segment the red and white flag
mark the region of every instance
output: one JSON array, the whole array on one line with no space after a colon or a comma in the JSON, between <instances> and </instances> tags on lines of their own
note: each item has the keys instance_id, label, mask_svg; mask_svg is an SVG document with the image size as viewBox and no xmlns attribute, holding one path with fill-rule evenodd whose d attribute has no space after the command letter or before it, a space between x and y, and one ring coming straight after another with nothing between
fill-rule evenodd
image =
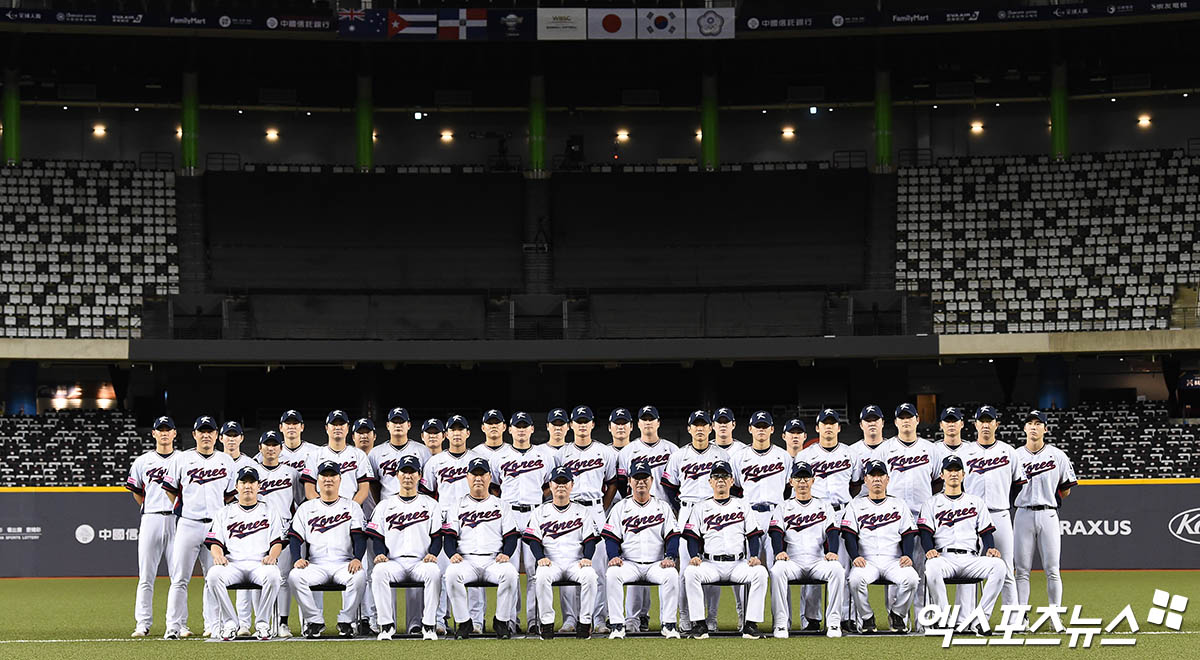
<instances>
[{"instance_id":1,"label":"red and white flag","mask_svg":"<svg viewBox=\"0 0 1200 660\"><path fill-rule=\"evenodd\" d=\"M594 9L588 9L588 39L609 39L632 40L637 38L637 10L632 8L612 9Z\"/></svg>"},{"instance_id":2,"label":"red and white flag","mask_svg":"<svg viewBox=\"0 0 1200 660\"><path fill-rule=\"evenodd\" d=\"M442 40L450 40L487 39L487 9L442 9L438 10L438 26L437 39Z\"/></svg>"}]
</instances>

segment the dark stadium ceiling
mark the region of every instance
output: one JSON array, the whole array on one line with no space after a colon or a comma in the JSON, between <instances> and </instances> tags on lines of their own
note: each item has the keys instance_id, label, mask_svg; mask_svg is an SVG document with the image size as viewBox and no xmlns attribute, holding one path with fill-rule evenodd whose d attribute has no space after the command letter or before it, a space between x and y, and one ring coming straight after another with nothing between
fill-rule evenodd
<instances>
[{"instance_id":1,"label":"dark stadium ceiling","mask_svg":"<svg viewBox=\"0 0 1200 660\"><path fill-rule=\"evenodd\" d=\"M544 72L551 107L620 107L625 90L655 90L661 107L699 104L699 74L708 67L718 72L721 105L869 102L873 97L874 69L884 66L893 72L893 99L1046 97L1051 64L1057 56L1068 62L1071 94L1200 88L1200 22L1181 22L1055 30L734 41L703 45L688 42L369 44L312 41L1 33L0 46L5 66L15 64L20 69L23 101L178 103L183 69L199 71L202 103L222 105L292 105L308 107L346 107L354 104L355 72L368 69L374 73L376 107L434 106L437 91L468 91L472 107L523 107L528 101L528 75Z\"/></svg>"}]
</instances>

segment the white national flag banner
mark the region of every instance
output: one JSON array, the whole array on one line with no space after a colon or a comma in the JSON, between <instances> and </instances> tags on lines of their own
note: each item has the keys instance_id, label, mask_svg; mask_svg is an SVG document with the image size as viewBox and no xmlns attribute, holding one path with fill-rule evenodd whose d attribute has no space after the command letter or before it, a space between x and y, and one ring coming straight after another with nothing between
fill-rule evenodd
<instances>
[{"instance_id":1,"label":"white national flag banner","mask_svg":"<svg viewBox=\"0 0 1200 660\"><path fill-rule=\"evenodd\" d=\"M705 9L701 8L690 8L686 10L687 38L703 40L712 39L733 39L735 35L735 9L730 7Z\"/></svg>"},{"instance_id":2,"label":"white national flag banner","mask_svg":"<svg viewBox=\"0 0 1200 660\"><path fill-rule=\"evenodd\" d=\"M610 39L631 40L637 38L637 9L627 8L620 9L588 9L588 39Z\"/></svg>"},{"instance_id":3,"label":"white national flag banner","mask_svg":"<svg viewBox=\"0 0 1200 660\"><path fill-rule=\"evenodd\" d=\"M567 8L545 9L537 9L537 40L587 40L587 8Z\"/></svg>"},{"instance_id":4,"label":"white national flag banner","mask_svg":"<svg viewBox=\"0 0 1200 660\"><path fill-rule=\"evenodd\" d=\"M680 8L659 10L651 9L638 9L638 39L685 39L687 30L685 23L685 10Z\"/></svg>"}]
</instances>

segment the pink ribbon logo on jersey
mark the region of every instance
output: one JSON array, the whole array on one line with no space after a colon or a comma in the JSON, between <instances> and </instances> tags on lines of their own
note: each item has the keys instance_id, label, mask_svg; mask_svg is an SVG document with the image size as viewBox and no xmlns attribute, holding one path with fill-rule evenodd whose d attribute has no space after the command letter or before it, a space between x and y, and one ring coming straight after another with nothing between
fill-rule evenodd
<instances>
[{"instance_id":1,"label":"pink ribbon logo on jersey","mask_svg":"<svg viewBox=\"0 0 1200 660\"><path fill-rule=\"evenodd\" d=\"M498 508L484 511L467 511L459 513L459 521L462 526L473 528L483 524L501 519L502 513Z\"/></svg>"},{"instance_id":2,"label":"pink ribbon logo on jersey","mask_svg":"<svg viewBox=\"0 0 1200 660\"><path fill-rule=\"evenodd\" d=\"M683 465L680 469L682 476L686 479L695 480L710 474L715 461L711 461L704 463L694 463Z\"/></svg>"},{"instance_id":3,"label":"pink ribbon logo on jersey","mask_svg":"<svg viewBox=\"0 0 1200 660\"><path fill-rule=\"evenodd\" d=\"M598 457L590 459L571 460L563 463L563 467L569 468L576 477L586 472L604 467L604 459Z\"/></svg>"},{"instance_id":4,"label":"pink ribbon logo on jersey","mask_svg":"<svg viewBox=\"0 0 1200 660\"><path fill-rule=\"evenodd\" d=\"M636 533L665 523L665 517L661 512L656 514L641 516L632 516L622 520L622 525L626 532L631 533Z\"/></svg>"},{"instance_id":5,"label":"pink ribbon logo on jersey","mask_svg":"<svg viewBox=\"0 0 1200 660\"><path fill-rule=\"evenodd\" d=\"M1056 463L1053 459L1036 463L1027 463L1024 467L1027 478L1032 478L1037 475L1051 471L1056 468Z\"/></svg>"},{"instance_id":6,"label":"pink ribbon logo on jersey","mask_svg":"<svg viewBox=\"0 0 1200 660\"><path fill-rule=\"evenodd\" d=\"M968 471L978 474L986 473L986 472L1009 465L1009 461L1007 456L1001 455L996 457L986 458L973 458L967 461L967 465Z\"/></svg>"},{"instance_id":7,"label":"pink ribbon logo on jersey","mask_svg":"<svg viewBox=\"0 0 1200 660\"><path fill-rule=\"evenodd\" d=\"M269 525L269 520L265 519L254 520L256 521L244 522L232 522L227 527L227 533L232 538L243 538L252 534L268 529Z\"/></svg>"},{"instance_id":8,"label":"pink ribbon logo on jersey","mask_svg":"<svg viewBox=\"0 0 1200 660\"><path fill-rule=\"evenodd\" d=\"M717 531L729 526L745 522L744 512L740 511L728 513L714 514L704 517L703 521L705 526L710 530Z\"/></svg>"},{"instance_id":9,"label":"pink ribbon logo on jersey","mask_svg":"<svg viewBox=\"0 0 1200 660\"><path fill-rule=\"evenodd\" d=\"M399 531L416 524L427 523L430 519L429 511L423 510L412 512L397 512L386 516L385 521L390 529Z\"/></svg>"},{"instance_id":10,"label":"pink ribbon logo on jersey","mask_svg":"<svg viewBox=\"0 0 1200 660\"><path fill-rule=\"evenodd\" d=\"M292 479L289 476L288 478L264 480L260 482L260 488L259 495L264 496L268 494L293 487Z\"/></svg>"},{"instance_id":11,"label":"pink ribbon logo on jersey","mask_svg":"<svg viewBox=\"0 0 1200 660\"><path fill-rule=\"evenodd\" d=\"M514 460L505 462L501 464L500 470L502 474L508 477L513 477L543 469L546 463L540 458L529 460Z\"/></svg>"},{"instance_id":12,"label":"pink ribbon logo on jersey","mask_svg":"<svg viewBox=\"0 0 1200 660\"><path fill-rule=\"evenodd\" d=\"M582 529L583 523L582 517L567 521L547 521L542 523L540 527L543 537L556 538L575 531Z\"/></svg>"},{"instance_id":13,"label":"pink ribbon logo on jersey","mask_svg":"<svg viewBox=\"0 0 1200 660\"><path fill-rule=\"evenodd\" d=\"M194 468L187 471L187 475L195 484L204 484L227 477L227 470L223 467L218 468Z\"/></svg>"},{"instance_id":14,"label":"pink ribbon logo on jersey","mask_svg":"<svg viewBox=\"0 0 1200 660\"><path fill-rule=\"evenodd\" d=\"M742 470L743 482L757 482L761 480L784 471L785 467L782 462L777 462L769 465L747 465Z\"/></svg>"},{"instance_id":15,"label":"pink ribbon logo on jersey","mask_svg":"<svg viewBox=\"0 0 1200 660\"><path fill-rule=\"evenodd\" d=\"M965 520L972 519L978 516L978 511L974 506L963 509L954 509L939 511L935 513L935 518L940 526L952 527L958 522Z\"/></svg>"},{"instance_id":16,"label":"pink ribbon logo on jersey","mask_svg":"<svg viewBox=\"0 0 1200 660\"><path fill-rule=\"evenodd\" d=\"M919 456L893 456L888 458L889 472L902 472L931 463L928 455L921 455Z\"/></svg>"},{"instance_id":17,"label":"pink ribbon logo on jersey","mask_svg":"<svg viewBox=\"0 0 1200 660\"><path fill-rule=\"evenodd\" d=\"M321 515L308 519L307 524L313 531L322 533L339 526L351 520L351 514L348 510L338 514L329 516Z\"/></svg>"},{"instance_id":18,"label":"pink ribbon logo on jersey","mask_svg":"<svg viewBox=\"0 0 1200 660\"><path fill-rule=\"evenodd\" d=\"M833 474L850 469L852 465L851 459L842 459L834 461L818 461L811 463L814 475L819 478L825 478Z\"/></svg>"},{"instance_id":19,"label":"pink ribbon logo on jersey","mask_svg":"<svg viewBox=\"0 0 1200 660\"><path fill-rule=\"evenodd\" d=\"M818 512L807 514L794 514L788 515L783 518L784 528L798 532L813 526L828 521L823 510Z\"/></svg>"},{"instance_id":20,"label":"pink ribbon logo on jersey","mask_svg":"<svg viewBox=\"0 0 1200 660\"><path fill-rule=\"evenodd\" d=\"M897 511L890 512L881 514L870 513L864 514L858 517L859 528L873 530L901 521L901 513Z\"/></svg>"}]
</instances>

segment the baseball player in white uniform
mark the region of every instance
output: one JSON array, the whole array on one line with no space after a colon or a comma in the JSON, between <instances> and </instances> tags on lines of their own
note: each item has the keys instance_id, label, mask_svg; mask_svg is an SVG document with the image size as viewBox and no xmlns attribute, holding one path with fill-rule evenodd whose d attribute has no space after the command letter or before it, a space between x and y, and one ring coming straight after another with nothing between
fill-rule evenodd
<instances>
[{"instance_id":1,"label":"baseball player in white uniform","mask_svg":"<svg viewBox=\"0 0 1200 660\"><path fill-rule=\"evenodd\" d=\"M784 423L782 434L785 449L789 455L794 460L803 449L807 436L807 432L806 427L803 421L797 418L791 418Z\"/></svg>"},{"instance_id":2,"label":"baseball player in white uniform","mask_svg":"<svg viewBox=\"0 0 1200 660\"><path fill-rule=\"evenodd\" d=\"M711 497L713 493L709 477L716 462L729 462L729 456L725 451L710 443L712 428L711 419L707 411L697 410L689 415L688 430L692 442L674 452L663 471L661 479L669 501L678 512L677 519L682 526L690 520L692 507ZM707 629L717 631L718 586L705 587L705 604L708 612ZM680 627L683 632L691 632L690 601L685 597L680 600ZM690 546L681 545L681 588L686 586L685 576L690 569Z\"/></svg>"},{"instance_id":3,"label":"baseball player in white uniform","mask_svg":"<svg viewBox=\"0 0 1200 660\"><path fill-rule=\"evenodd\" d=\"M371 419L365 417L355 420L351 426L351 437L355 448L362 452L365 458L368 471L373 478L367 482L367 494L360 503L363 509L364 521L370 521L378 501L373 494L379 489L375 487L376 481L370 459L370 455L374 450L376 439L375 425ZM360 604L360 614L364 616L357 622L358 634L365 636L369 631L372 635L380 632L377 622L373 596L371 598L374 562L371 550L361 558L366 574L366 592Z\"/></svg>"},{"instance_id":4,"label":"baseball player in white uniform","mask_svg":"<svg viewBox=\"0 0 1200 660\"><path fill-rule=\"evenodd\" d=\"M926 502L916 523L926 548L926 582L932 604L944 609L948 603L945 580L949 578L986 579L978 608L972 603L964 606L971 612L967 620L976 620L973 629L981 635L989 629L988 622L1008 570L994 545L992 521L987 507L982 498L963 492L962 487L965 471L962 458L954 454L943 457L942 464L943 491Z\"/></svg>"},{"instance_id":5,"label":"baseball player in white uniform","mask_svg":"<svg viewBox=\"0 0 1200 660\"><path fill-rule=\"evenodd\" d=\"M759 558L764 531L757 525L757 517L745 499L732 496L730 492L733 485L733 469L727 461L721 460L712 465L709 482L714 495L690 507L689 517L684 527L683 536L689 547L690 560L683 579L692 619L691 636L696 639L707 639L708 631L703 610L705 603L704 584L720 581L729 581L748 586L745 621L741 629L742 638L758 639L762 636L756 624L763 621L768 581L768 573Z\"/></svg>"},{"instance_id":6,"label":"baseball player in white uniform","mask_svg":"<svg viewBox=\"0 0 1200 660\"><path fill-rule=\"evenodd\" d=\"M588 639L591 634L593 612L597 611L596 601L599 590L599 578L591 559L600 540L599 531L595 524L595 515L591 506L572 499L574 475L570 467L563 465L552 470L550 477L550 489L553 500L536 507L522 536L538 562L534 578L538 608L541 619L540 631L543 639L552 639L555 614L553 603L553 582L560 580L567 580L577 583L580 594L580 606L575 634L579 639Z\"/></svg>"},{"instance_id":7,"label":"baseball player in white uniform","mask_svg":"<svg viewBox=\"0 0 1200 660\"><path fill-rule=\"evenodd\" d=\"M1047 415L1039 410L1032 410L1024 417L1025 444L1015 450L1016 459L1026 481L1016 496L1016 513L1014 521L1015 552L1014 564L1018 601L1020 605L1028 605L1030 587L1029 578L1035 549L1039 556L1046 578L1049 605L1061 605L1062 595L1062 583L1060 573L1060 539L1061 531L1057 509L1078 481L1067 455L1056 447L1046 444L1044 438L1047 428Z\"/></svg>"},{"instance_id":8,"label":"baseball player in white uniform","mask_svg":"<svg viewBox=\"0 0 1200 660\"><path fill-rule=\"evenodd\" d=\"M534 429L532 416L524 412L517 412L511 417L509 431L512 438L511 454L498 465L492 465L493 483L499 486L501 502L508 508L516 528L523 531L527 526L533 509L542 504L551 472L557 464L557 453L543 445L531 446L531 439ZM533 580L529 578L535 574L536 560L526 544L521 542L518 549L521 570L527 576L525 597L526 620L530 636L538 634L539 621ZM514 610L510 618L515 627L518 622L519 598L514 600Z\"/></svg>"},{"instance_id":9,"label":"baseball player in white uniform","mask_svg":"<svg viewBox=\"0 0 1200 660\"><path fill-rule=\"evenodd\" d=\"M454 503L448 511L442 528L444 553L450 557L450 566L445 575L456 624L455 639L467 639L472 634L474 610L468 605L467 582L484 581L497 585L495 632L499 639L511 638L513 630L510 620L500 618L514 611L519 582L517 570L511 560L521 533L515 528L510 511L499 498L490 494L491 468L486 459L474 456L468 466L469 492Z\"/></svg>"},{"instance_id":10,"label":"baseball player in white uniform","mask_svg":"<svg viewBox=\"0 0 1200 660\"><path fill-rule=\"evenodd\" d=\"M285 529L277 512L270 504L259 499L260 484L257 466L246 466L237 470L237 499L217 512L205 541L214 563L205 579L205 588L210 599L218 604L219 619L216 623L222 640L233 640L238 635L239 615L229 597L228 589L230 585L246 582L260 585L260 590L252 592L257 638L264 641L271 638L277 594L282 578L277 564L284 542Z\"/></svg>"},{"instance_id":11,"label":"baseball player in white uniform","mask_svg":"<svg viewBox=\"0 0 1200 660\"><path fill-rule=\"evenodd\" d=\"M152 435L155 441L155 448L139 456L132 464L125 486L131 492L141 511L138 540L138 559L139 573L135 601L135 629L130 637L146 637L152 625L154 585L160 563L165 560L169 565L176 528L172 501L163 489L163 483L175 456L174 441L176 434L175 422L169 417L161 415L152 424Z\"/></svg>"},{"instance_id":12,"label":"baseball player in white uniform","mask_svg":"<svg viewBox=\"0 0 1200 660\"><path fill-rule=\"evenodd\" d=\"M327 462L337 463L342 469L339 496L352 500L361 506L369 494L369 485L374 479L367 456L358 448L347 443L350 420L344 411L334 410L327 415L325 427L329 443L310 453L301 476L308 499L315 499L318 495L316 472L317 467Z\"/></svg>"},{"instance_id":13,"label":"baseball player in white uniform","mask_svg":"<svg viewBox=\"0 0 1200 660\"><path fill-rule=\"evenodd\" d=\"M163 639L177 639L184 636L188 617L187 590L198 556L205 576L211 566L211 554L201 552L212 519L234 494L236 473L232 459L224 453L215 451L218 425L211 416L200 416L195 421L192 429L197 448L179 453L171 463L163 482L163 489L174 504L179 517L169 565L171 584L167 605L167 628ZM206 596L203 601L206 637L221 632L214 629L218 615L215 602Z\"/></svg>"},{"instance_id":14,"label":"baseball player in white uniform","mask_svg":"<svg viewBox=\"0 0 1200 660\"><path fill-rule=\"evenodd\" d=\"M841 637L842 605L846 595L845 571L838 561L838 550L840 546L840 517L827 502L812 496L815 472L807 463L797 461L790 471L790 483L793 496L774 508L769 526L775 561L771 569L772 599L775 638L788 639L791 619L789 600L790 590L789 581L796 579L813 579L825 582L828 595L825 617L827 621L826 633L828 637Z\"/></svg>"},{"instance_id":15,"label":"baseball player in white uniform","mask_svg":"<svg viewBox=\"0 0 1200 660\"><path fill-rule=\"evenodd\" d=\"M974 416L977 439L973 450L965 459L966 472L963 490L984 500L995 528L993 535L995 546L1007 567L1007 572L1001 592L1001 601L1005 606L1018 604L1014 570L1014 545L1012 520L1010 514L1011 499L1014 489L1025 483L1024 473L1016 459L1015 449L1007 443L997 441L998 411L992 406L984 405L977 410Z\"/></svg>"},{"instance_id":16,"label":"baseball player in white uniform","mask_svg":"<svg viewBox=\"0 0 1200 660\"><path fill-rule=\"evenodd\" d=\"M437 501L418 493L421 466L419 457L410 454L401 458L397 471L401 489L377 505L365 532L372 540L375 567L370 583L380 628L378 640L392 639L395 632L395 594L391 586L392 582L414 581L423 583L423 588L416 590L423 601L420 622L423 640L437 640L436 619L441 587L441 572L437 565L437 555L441 553L442 540L441 533L442 516Z\"/></svg>"},{"instance_id":17,"label":"baseball player in white uniform","mask_svg":"<svg viewBox=\"0 0 1200 660\"><path fill-rule=\"evenodd\" d=\"M511 455L511 446L504 442L504 435L507 429L506 420L501 411L497 409L490 409L483 414L481 427L484 437L484 443L474 448L471 453L476 456L487 459L495 472L497 466Z\"/></svg>"},{"instance_id":18,"label":"baseball player in white uniform","mask_svg":"<svg viewBox=\"0 0 1200 660\"><path fill-rule=\"evenodd\" d=\"M883 460L882 450L885 442L883 435L884 422L882 410L877 405L871 404L864 407L860 412L860 428L863 434L863 440L851 445L860 473L867 463L872 460ZM857 496L865 496L867 490L861 489Z\"/></svg>"},{"instance_id":19,"label":"baseball player in white uniform","mask_svg":"<svg viewBox=\"0 0 1200 660\"><path fill-rule=\"evenodd\" d=\"M884 461L874 460L867 465L865 475L868 497L854 499L843 509L841 525L844 543L853 559L848 581L854 611L859 621L857 628L860 632L869 634L875 630L875 618L868 599L868 586L881 577L893 583L892 598L888 605L890 627L895 632L907 632L905 618L920 582L911 558L917 531L909 506L901 499L887 493L889 477Z\"/></svg>"},{"instance_id":20,"label":"baseball player in white uniform","mask_svg":"<svg viewBox=\"0 0 1200 660\"><path fill-rule=\"evenodd\" d=\"M733 411L726 407L720 407L712 416L714 431L714 443L728 454L731 460L740 452L749 446L738 440L733 436L736 426L736 421Z\"/></svg>"},{"instance_id":21,"label":"baseball player in white uniform","mask_svg":"<svg viewBox=\"0 0 1200 660\"><path fill-rule=\"evenodd\" d=\"M303 634L307 638L319 638L325 627L323 614L314 597L311 586L332 582L343 585L342 607L336 619L339 637L353 637L353 625L361 598L365 596L366 576L360 557L366 552L366 539L361 506L355 501L340 495L342 488L343 473L341 462L326 460L314 468L318 496L303 503L294 514L289 537L292 557L296 557L289 579L292 591L296 598L304 624ZM303 554L303 545L308 546L308 557Z\"/></svg>"},{"instance_id":22,"label":"baseball player in white uniform","mask_svg":"<svg viewBox=\"0 0 1200 660\"><path fill-rule=\"evenodd\" d=\"M634 463L629 472L632 495L613 505L602 533L609 559L606 588L611 631L610 639L625 638L624 594L625 584L632 581L649 581L659 585L659 595L661 634L668 639L680 637L676 624L678 601L679 573L676 567L680 538L677 521L667 501L653 497L654 474L656 469L647 461L641 460Z\"/></svg>"},{"instance_id":23,"label":"baseball player in white uniform","mask_svg":"<svg viewBox=\"0 0 1200 660\"><path fill-rule=\"evenodd\" d=\"M569 416L566 410L561 408L555 408L550 410L547 416L547 427L548 437L547 446L556 451L562 449L566 444L566 439L567 433L570 429L569 424Z\"/></svg>"},{"instance_id":24,"label":"baseball player in white uniform","mask_svg":"<svg viewBox=\"0 0 1200 660\"><path fill-rule=\"evenodd\" d=\"M631 441L632 423L633 419L629 410L625 408L615 408L610 412L609 419L609 432L612 439L611 447L619 454ZM622 495L619 491L618 495Z\"/></svg>"},{"instance_id":25,"label":"baseball player in white uniform","mask_svg":"<svg viewBox=\"0 0 1200 660\"><path fill-rule=\"evenodd\" d=\"M220 428L218 437L221 443L223 452L230 456L234 462L235 469L238 473L245 467L257 468L259 464L241 451L241 444L244 439L244 432L240 424L235 421L226 421ZM252 609L253 603L257 595L246 591L237 591L236 604L239 627L236 632L238 637L244 637L252 634L251 627Z\"/></svg>"},{"instance_id":26,"label":"baseball player in white uniform","mask_svg":"<svg viewBox=\"0 0 1200 660\"><path fill-rule=\"evenodd\" d=\"M943 463L947 456L957 456L965 465L977 452L976 443L963 443L962 432L964 425L965 415L960 409L951 406L944 409L940 416L940 426L943 436L942 442L937 446L940 451L939 465ZM975 606L975 584L963 584L956 589L956 604L960 606L959 621L965 624ZM919 535L923 547L926 540L925 535ZM926 592L933 593L927 583Z\"/></svg>"},{"instance_id":27,"label":"baseball player in white uniform","mask_svg":"<svg viewBox=\"0 0 1200 660\"><path fill-rule=\"evenodd\" d=\"M258 470L260 481L258 497L272 506L282 521L283 535L287 536L295 510L305 499L299 472L290 466L280 462L283 437L278 431L270 430L261 434L259 441L260 466ZM276 610L280 616L275 636L288 639L292 636L288 622L288 615L291 605L291 592L287 581L294 561L290 551L290 544L282 547L277 563L281 576L281 582L276 601Z\"/></svg>"},{"instance_id":28,"label":"baseball player in white uniform","mask_svg":"<svg viewBox=\"0 0 1200 660\"><path fill-rule=\"evenodd\" d=\"M281 415L278 431L282 434L284 443L281 450L280 461L296 470L298 473L302 473L307 465L308 456L318 449L317 445L301 440L304 427L303 416L297 410L289 409ZM261 462L261 455L255 456L255 460Z\"/></svg>"}]
</instances>

